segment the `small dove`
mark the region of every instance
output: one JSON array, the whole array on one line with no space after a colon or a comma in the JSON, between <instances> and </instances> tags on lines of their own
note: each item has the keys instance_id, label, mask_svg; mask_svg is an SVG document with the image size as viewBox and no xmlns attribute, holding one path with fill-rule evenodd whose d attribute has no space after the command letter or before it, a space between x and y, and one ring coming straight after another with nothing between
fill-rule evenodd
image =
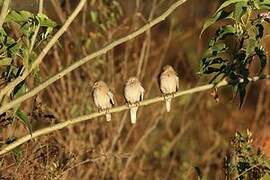
<instances>
[{"instance_id":1,"label":"small dove","mask_svg":"<svg viewBox=\"0 0 270 180\"><path fill-rule=\"evenodd\" d=\"M168 65L167 65L163 67L163 71L160 76L160 87L161 91L163 94L165 99L166 107L167 112L170 112L171 106L171 104L172 98L174 94L179 88L179 79L176 72L175 71L172 66Z\"/></svg>"},{"instance_id":2,"label":"small dove","mask_svg":"<svg viewBox=\"0 0 270 180\"><path fill-rule=\"evenodd\" d=\"M130 111L131 123L134 124L136 123L136 115L138 108L138 103L143 100L144 93L144 89L141 84L139 80L135 77L130 77L132 78L129 78L125 85L124 91L124 95L127 102L131 108Z\"/></svg>"},{"instance_id":3,"label":"small dove","mask_svg":"<svg viewBox=\"0 0 270 180\"><path fill-rule=\"evenodd\" d=\"M111 90L110 90L105 82L101 81L98 81L94 83L93 90L93 96L94 102L96 106L99 110L104 110L108 111L115 103L114 102L113 94ZM106 113L106 120L109 121L111 120L111 115L110 113Z\"/></svg>"}]
</instances>

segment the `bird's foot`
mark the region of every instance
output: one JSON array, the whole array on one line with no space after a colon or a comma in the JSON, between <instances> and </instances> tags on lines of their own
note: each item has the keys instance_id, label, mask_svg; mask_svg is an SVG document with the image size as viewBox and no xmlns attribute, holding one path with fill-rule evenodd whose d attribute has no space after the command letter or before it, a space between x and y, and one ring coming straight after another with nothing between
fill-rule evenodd
<instances>
[{"instance_id":1,"label":"bird's foot","mask_svg":"<svg viewBox=\"0 0 270 180\"><path fill-rule=\"evenodd\" d=\"M170 98L171 94L170 93L168 94L164 94L162 95L165 101Z\"/></svg>"},{"instance_id":2,"label":"bird's foot","mask_svg":"<svg viewBox=\"0 0 270 180\"><path fill-rule=\"evenodd\" d=\"M135 104L135 106L139 107L140 106L140 102L138 101L136 101Z\"/></svg>"},{"instance_id":3,"label":"bird's foot","mask_svg":"<svg viewBox=\"0 0 270 180\"><path fill-rule=\"evenodd\" d=\"M109 112L110 108L103 108L105 109L101 109L100 112L105 112L105 114L109 114Z\"/></svg>"},{"instance_id":4,"label":"bird's foot","mask_svg":"<svg viewBox=\"0 0 270 180\"><path fill-rule=\"evenodd\" d=\"M129 102L127 102L127 105L130 109L133 105L133 104Z\"/></svg>"},{"instance_id":5,"label":"bird's foot","mask_svg":"<svg viewBox=\"0 0 270 180\"><path fill-rule=\"evenodd\" d=\"M170 97L175 98L176 92L173 92L169 94L172 96Z\"/></svg>"}]
</instances>

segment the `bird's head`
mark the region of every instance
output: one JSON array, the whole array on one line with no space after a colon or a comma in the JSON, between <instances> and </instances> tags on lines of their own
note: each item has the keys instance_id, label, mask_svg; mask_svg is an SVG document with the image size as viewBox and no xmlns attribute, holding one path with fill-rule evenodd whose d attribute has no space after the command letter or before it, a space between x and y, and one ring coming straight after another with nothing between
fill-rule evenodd
<instances>
[{"instance_id":1,"label":"bird's head","mask_svg":"<svg viewBox=\"0 0 270 180\"><path fill-rule=\"evenodd\" d=\"M130 77L127 82L127 84L131 85L132 84L140 83L137 77Z\"/></svg>"},{"instance_id":2,"label":"bird's head","mask_svg":"<svg viewBox=\"0 0 270 180\"><path fill-rule=\"evenodd\" d=\"M96 81L92 87L92 90L98 88L100 88L106 86L106 83L103 81Z\"/></svg>"},{"instance_id":3,"label":"bird's head","mask_svg":"<svg viewBox=\"0 0 270 180\"><path fill-rule=\"evenodd\" d=\"M163 67L163 71L174 71L173 67L171 65L167 65Z\"/></svg>"}]
</instances>

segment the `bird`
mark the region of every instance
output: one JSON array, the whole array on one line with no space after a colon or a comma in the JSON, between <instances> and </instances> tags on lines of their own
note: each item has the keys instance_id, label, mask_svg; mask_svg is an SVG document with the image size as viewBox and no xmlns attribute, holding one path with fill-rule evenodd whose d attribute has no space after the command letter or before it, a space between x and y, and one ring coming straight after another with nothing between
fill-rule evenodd
<instances>
[{"instance_id":1,"label":"bird","mask_svg":"<svg viewBox=\"0 0 270 180\"><path fill-rule=\"evenodd\" d=\"M108 111L115 103L112 91L109 88L107 84L103 81L98 81L94 83L93 88L93 93L92 93L95 106L100 110L105 110L106 112L106 119L107 121L111 121L111 115Z\"/></svg>"},{"instance_id":2,"label":"bird","mask_svg":"<svg viewBox=\"0 0 270 180\"><path fill-rule=\"evenodd\" d=\"M171 102L175 92L179 89L179 77L178 77L176 72L171 65L167 65L163 67L163 70L161 74L160 75L160 89L164 96L165 101L166 105L166 108L167 112L170 112L171 106Z\"/></svg>"},{"instance_id":3,"label":"bird","mask_svg":"<svg viewBox=\"0 0 270 180\"><path fill-rule=\"evenodd\" d=\"M144 89L142 86L141 82L135 77L130 77L127 81L124 88L124 95L127 102L129 104L130 110L131 123L134 124L136 123L136 119L137 119L136 115L138 108L138 103L143 100L145 90Z\"/></svg>"}]
</instances>

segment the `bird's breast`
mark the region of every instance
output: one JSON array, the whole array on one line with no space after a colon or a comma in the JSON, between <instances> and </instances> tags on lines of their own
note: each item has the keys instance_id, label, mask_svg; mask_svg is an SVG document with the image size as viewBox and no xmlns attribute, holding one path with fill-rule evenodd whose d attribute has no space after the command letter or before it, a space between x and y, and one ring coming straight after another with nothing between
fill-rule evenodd
<instances>
[{"instance_id":1,"label":"bird's breast","mask_svg":"<svg viewBox=\"0 0 270 180\"><path fill-rule=\"evenodd\" d=\"M171 93L176 92L176 90L177 86L175 77L169 76L164 76L166 77L161 77L160 86L162 92L165 93Z\"/></svg>"},{"instance_id":2,"label":"bird's breast","mask_svg":"<svg viewBox=\"0 0 270 180\"><path fill-rule=\"evenodd\" d=\"M131 103L134 103L140 100L141 91L140 86L126 86L125 88L125 92L124 92L126 100Z\"/></svg>"},{"instance_id":3,"label":"bird's breast","mask_svg":"<svg viewBox=\"0 0 270 180\"><path fill-rule=\"evenodd\" d=\"M98 91L94 91L94 103L95 103L97 107L102 108L111 108L112 106L110 100L110 98L106 92Z\"/></svg>"}]
</instances>

